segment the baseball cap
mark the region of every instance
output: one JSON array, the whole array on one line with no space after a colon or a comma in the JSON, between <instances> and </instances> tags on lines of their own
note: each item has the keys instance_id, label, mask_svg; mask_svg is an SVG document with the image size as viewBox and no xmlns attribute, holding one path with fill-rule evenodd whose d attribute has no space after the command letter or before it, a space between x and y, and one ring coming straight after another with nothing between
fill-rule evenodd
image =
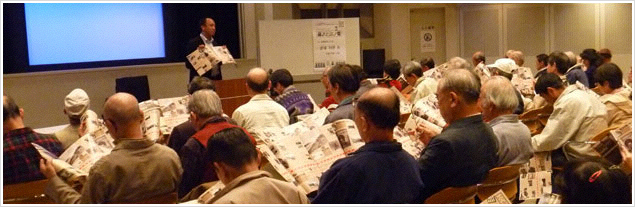
<instances>
[{"instance_id":1,"label":"baseball cap","mask_svg":"<svg viewBox=\"0 0 635 207\"><path fill-rule=\"evenodd\" d=\"M496 60L494 64L487 65L486 67L491 68L496 68L506 73L512 73L512 71L518 67L515 62L515 61L509 58L503 58Z\"/></svg>"},{"instance_id":2,"label":"baseball cap","mask_svg":"<svg viewBox=\"0 0 635 207\"><path fill-rule=\"evenodd\" d=\"M89 98L87 94L84 90L77 88L72 91L65 97L64 102L66 113L70 116L78 116L83 114L88 108L90 102Z\"/></svg>"}]
</instances>

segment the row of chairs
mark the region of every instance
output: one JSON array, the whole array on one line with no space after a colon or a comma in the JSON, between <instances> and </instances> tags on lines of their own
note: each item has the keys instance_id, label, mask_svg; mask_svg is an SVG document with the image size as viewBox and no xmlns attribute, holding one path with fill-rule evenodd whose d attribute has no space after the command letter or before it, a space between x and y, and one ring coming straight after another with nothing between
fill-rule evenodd
<instances>
[{"instance_id":1,"label":"row of chairs","mask_svg":"<svg viewBox=\"0 0 635 207\"><path fill-rule=\"evenodd\" d=\"M485 180L480 183L480 184L462 187L450 187L446 188L441 191L434 194L425 200L425 204L475 204L476 198L477 197L481 200L485 200L498 191L502 190L510 201L515 200L518 192L518 186L517 186L519 175L519 169L522 165L512 165L508 166L504 166L495 168L490 170L488 175Z\"/></svg>"}]
</instances>

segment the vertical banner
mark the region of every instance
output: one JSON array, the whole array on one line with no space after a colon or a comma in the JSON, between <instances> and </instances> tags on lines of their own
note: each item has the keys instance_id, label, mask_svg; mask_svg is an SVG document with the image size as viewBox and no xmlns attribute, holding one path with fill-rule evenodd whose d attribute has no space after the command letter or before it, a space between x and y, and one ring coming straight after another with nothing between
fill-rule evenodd
<instances>
[{"instance_id":1,"label":"vertical banner","mask_svg":"<svg viewBox=\"0 0 635 207\"><path fill-rule=\"evenodd\" d=\"M321 72L326 68L339 63L346 63L345 30L344 32L345 22L342 20L313 20L313 36L314 58L314 72Z\"/></svg>"},{"instance_id":2,"label":"vertical banner","mask_svg":"<svg viewBox=\"0 0 635 207\"><path fill-rule=\"evenodd\" d=\"M428 26L426 27L422 27L422 29L420 33L420 41L421 53L426 52L435 52L436 45L435 43L436 39L434 30L434 26Z\"/></svg>"}]
</instances>

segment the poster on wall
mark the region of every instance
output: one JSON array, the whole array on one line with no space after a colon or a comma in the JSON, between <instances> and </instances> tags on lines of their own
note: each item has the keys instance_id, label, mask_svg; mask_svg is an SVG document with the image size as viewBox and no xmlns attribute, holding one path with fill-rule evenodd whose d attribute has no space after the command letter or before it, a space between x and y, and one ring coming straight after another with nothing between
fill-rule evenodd
<instances>
[{"instance_id":1,"label":"poster on wall","mask_svg":"<svg viewBox=\"0 0 635 207\"><path fill-rule=\"evenodd\" d=\"M435 43L436 39L435 35L434 26L428 26L426 27L422 27L422 29L420 33L420 41L421 53L426 52L435 52L436 45Z\"/></svg>"},{"instance_id":2,"label":"poster on wall","mask_svg":"<svg viewBox=\"0 0 635 207\"><path fill-rule=\"evenodd\" d=\"M313 20L313 36L314 58L314 72L322 72L325 68L330 67L339 63L345 63L346 59L345 30L345 22L342 20Z\"/></svg>"}]
</instances>

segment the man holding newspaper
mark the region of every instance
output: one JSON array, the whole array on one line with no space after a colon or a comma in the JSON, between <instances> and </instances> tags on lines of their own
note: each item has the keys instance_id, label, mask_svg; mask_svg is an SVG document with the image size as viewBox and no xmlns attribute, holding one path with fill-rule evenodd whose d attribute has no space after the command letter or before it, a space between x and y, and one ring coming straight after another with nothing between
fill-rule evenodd
<instances>
[{"instance_id":1,"label":"man holding newspaper","mask_svg":"<svg viewBox=\"0 0 635 207\"><path fill-rule=\"evenodd\" d=\"M40 170L49 180L44 193L58 203L129 203L175 192L181 180L182 170L178 155L168 147L157 144L143 136L141 127L144 119L143 113L139 108L136 98L130 94L124 93L117 93L108 98L105 103L102 117L109 132L115 141L115 145L110 154L103 157L92 166L87 179L80 194L57 175L51 160L40 160Z\"/></svg>"}]
</instances>

